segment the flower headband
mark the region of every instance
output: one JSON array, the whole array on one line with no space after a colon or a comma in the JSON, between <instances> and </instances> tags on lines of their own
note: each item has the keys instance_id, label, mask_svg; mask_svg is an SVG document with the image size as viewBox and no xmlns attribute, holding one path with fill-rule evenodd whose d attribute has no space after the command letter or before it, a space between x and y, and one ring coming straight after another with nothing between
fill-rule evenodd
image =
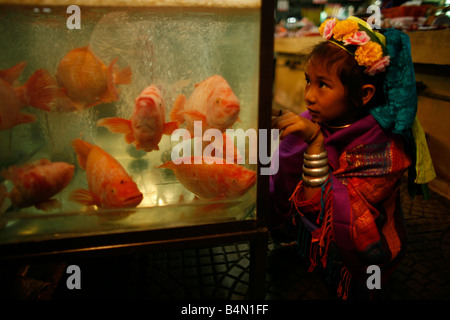
<instances>
[{"instance_id":1,"label":"flower headband","mask_svg":"<svg viewBox=\"0 0 450 320\"><path fill-rule=\"evenodd\" d=\"M373 31L371 27L364 21L355 17L349 17L348 19L340 21L335 18L328 19L320 25L319 31L322 36L329 41L337 45L352 55L360 66L366 67L365 72L371 75L384 71L390 62L390 57L387 53L385 37L381 34Z\"/></svg>"}]
</instances>

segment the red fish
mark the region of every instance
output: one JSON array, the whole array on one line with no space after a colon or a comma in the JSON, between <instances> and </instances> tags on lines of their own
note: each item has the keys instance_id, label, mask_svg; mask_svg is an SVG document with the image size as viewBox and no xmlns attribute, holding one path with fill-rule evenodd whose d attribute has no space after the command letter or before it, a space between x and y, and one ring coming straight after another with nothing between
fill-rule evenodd
<instances>
[{"instance_id":1,"label":"red fish","mask_svg":"<svg viewBox=\"0 0 450 320\"><path fill-rule=\"evenodd\" d=\"M34 206L40 209L47 210L54 208L58 205L59 201L50 199L60 192L69 184L73 177L74 173L74 165L63 162L52 162L47 159L41 159L40 161L19 167L13 166L4 170L0 173L4 178L13 182L14 186L12 190L6 196L10 198L13 205L18 208Z\"/></svg>"},{"instance_id":2,"label":"red fish","mask_svg":"<svg viewBox=\"0 0 450 320\"><path fill-rule=\"evenodd\" d=\"M136 184L118 161L101 148L80 139L76 139L71 143L77 155L80 166L86 171L89 190L82 189L78 189L72 192L70 196L70 200L89 206L94 205L103 208L132 208L137 206L143 200L143 195L138 189Z\"/></svg>"},{"instance_id":3,"label":"red fish","mask_svg":"<svg viewBox=\"0 0 450 320\"><path fill-rule=\"evenodd\" d=\"M58 89L56 81L45 69L37 69L24 85L16 87L11 86L8 82L0 78L0 130L5 130L21 124L34 122L38 119L32 114L24 113L20 110L26 106L29 106L46 111L50 111L53 105L56 101Z\"/></svg>"},{"instance_id":4,"label":"red fish","mask_svg":"<svg viewBox=\"0 0 450 320\"><path fill-rule=\"evenodd\" d=\"M225 79L218 75L214 75L195 85L194 91L188 99L183 95L179 95L176 100L170 115L171 121L176 121L180 124L186 122L187 128L193 137L194 134L194 121L201 121L203 132L208 129L213 128L217 129L223 132L234 124L238 118L240 110L240 102Z\"/></svg>"},{"instance_id":5,"label":"red fish","mask_svg":"<svg viewBox=\"0 0 450 320\"><path fill-rule=\"evenodd\" d=\"M67 111L82 110L96 105L102 103L113 102L119 100L119 93L117 89L117 85L131 83L132 70L129 66L119 70L115 65L117 58L115 59L107 66L95 55L89 47L82 47L71 50L60 62L57 70L56 77L61 88L60 95L60 100L58 104L57 111Z\"/></svg>"},{"instance_id":6,"label":"red fish","mask_svg":"<svg viewBox=\"0 0 450 320\"><path fill-rule=\"evenodd\" d=\"M161 139L163 134L171 134L179 125L175 122L166 122L165 105L159 89L156 86L152 85L143 90L136 99L133 113L130 120L119 118L106 118L102 119L97 122L97 126L104 126L112 132L117 133L124 134L127 143L134 143L138 150L142 149L148 152L159 149L158 145Z\"/></svg>"},{"instance_id":7,"label":"red fish","mask_svg":"<svg viewBox=\"0 0 450 320\"><path fill-rule=\"evenodd\" d=\"M215 158L209 157L188 157L191 159L185 158L180 158L181 163L177 164L170 160L159 167L173 170L174 174L183 186L200 198L207 199L231 199L239 197L246 193L256 182L256 173L238 164L214 163Z\"/></svg>"}]
</instances>

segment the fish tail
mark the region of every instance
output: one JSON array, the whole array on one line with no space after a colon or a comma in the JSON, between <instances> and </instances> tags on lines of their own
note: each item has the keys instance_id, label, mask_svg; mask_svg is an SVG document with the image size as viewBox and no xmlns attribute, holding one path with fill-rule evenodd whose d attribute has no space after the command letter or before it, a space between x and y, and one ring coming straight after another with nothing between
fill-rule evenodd
<instances>
[{"instance_id":1,"label":"fish tail","mask_svg":"<svg viewBox=\"0 0 450 320\"><path fill-rule=\"evenodd\" d=\"M70 201L76 202L87 206L98 205L99 205L99 201L98 199L91 191L79 188L80 189L76 189L70 193L69 198Z\"/></svg>"},{"instance_id":2,"label":"fish tail","mask_svg":"<svg viewBox=\"0 0 450 320\"><path fill-rule=\"evenodd\" d=\"M43 69L37 69L22 88L22 101L24 101L26 105L29 105L36 108L47 111L51 111L51 107L56 101L59 94L58 91L58 86L55 78L51 76L47 70Z\"/></svg>"},{"instance_id":3,"label":"fish tail","mask_svg":"<svg viewBox=\"0 0 450 320\"><path fill-rule=\"evenodd\" d=\"M183 113L182 112L184 108L184 106L186 102L186 96L182 94L181 94L179 95L178 95L174 103L174 105L170 113L170 120L178 122L181 125L184 121Z\"/></svg>"},{"instance_id":4,"label":"fish tail","mask_svg":"<svg viewBox=\"0 0 450 320\"><path fill-rule=\"evenodd\" d=\"M86 169L86 165L88 156L93 146L93 145L87 142L77 138L72 141L72 145L77 155L78 161L80 165L83 169Z\"/></svg>"},{"instance_id":5,"label":"fish tail","mask_svg":"<svg viewBox=\"0 0 450 320\"><path fill-rule=\"evenodd\" d=\"M10 68L5 70L0 70L0 78L1 78L11 85L14 83L14 82L20 75L24 69L27 63L23 61Z\"/></svg>"},{"instance_id":6,"label":"fish tail","mask_svg":"<svg viewBox=\"0 0 450 320\"><path fill-rule=\"evenodd\" d=\"M25 113L20 113L19 118L17 120L17 124L33 123L33 122L37 121L37 117L31 114Z\"/></svg>"},{"instance_id":7,"label":"fish tail","mask_svg":"<svg viewBox=\"0 0 450 320\"><path fill-rule=\"evenodd\" d=\"M128 66L116 72L114 72L114 83L117 85L126 84L130 84L132 80L132 71L130 66Z\"/></svg>"}]
</instances>

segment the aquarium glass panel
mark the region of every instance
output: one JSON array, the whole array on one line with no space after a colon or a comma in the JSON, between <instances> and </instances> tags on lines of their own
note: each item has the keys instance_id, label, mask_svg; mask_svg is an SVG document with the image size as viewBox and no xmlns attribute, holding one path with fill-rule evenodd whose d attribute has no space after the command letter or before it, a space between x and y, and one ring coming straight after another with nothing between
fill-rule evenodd
<instances>
[{"instance_id":1,"label":"aquarium glass panel","mask_svg":"<svg viewBox=\"0 0 450 320\"><path fill-rule=\"evenodd\" d=\"M0 244L29 240L202 224L255 218L257 163L259 66L260 42L260 1L226 1L222 4L211 1L108 1L99 6L79 1L77 6L54 1L44 1L37 5L28 2L0 1L0 234Z\"/></svg>"}]
</instances>

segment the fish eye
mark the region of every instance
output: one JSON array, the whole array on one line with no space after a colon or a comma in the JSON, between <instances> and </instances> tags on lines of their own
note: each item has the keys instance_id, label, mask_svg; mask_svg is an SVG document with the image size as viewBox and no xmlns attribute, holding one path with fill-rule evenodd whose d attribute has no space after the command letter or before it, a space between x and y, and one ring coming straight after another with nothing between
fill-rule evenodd
<instances>
[{"instance_id":1,"label":"fish eye","mask_svg":"<svg viewBox=\"0 0 450 320\"><path fill-rule=\"evenodd\" d=\"M123 179L122 181L121 179L120 184L124 184L125 183Z\"/></svg>"}]
</instances>

